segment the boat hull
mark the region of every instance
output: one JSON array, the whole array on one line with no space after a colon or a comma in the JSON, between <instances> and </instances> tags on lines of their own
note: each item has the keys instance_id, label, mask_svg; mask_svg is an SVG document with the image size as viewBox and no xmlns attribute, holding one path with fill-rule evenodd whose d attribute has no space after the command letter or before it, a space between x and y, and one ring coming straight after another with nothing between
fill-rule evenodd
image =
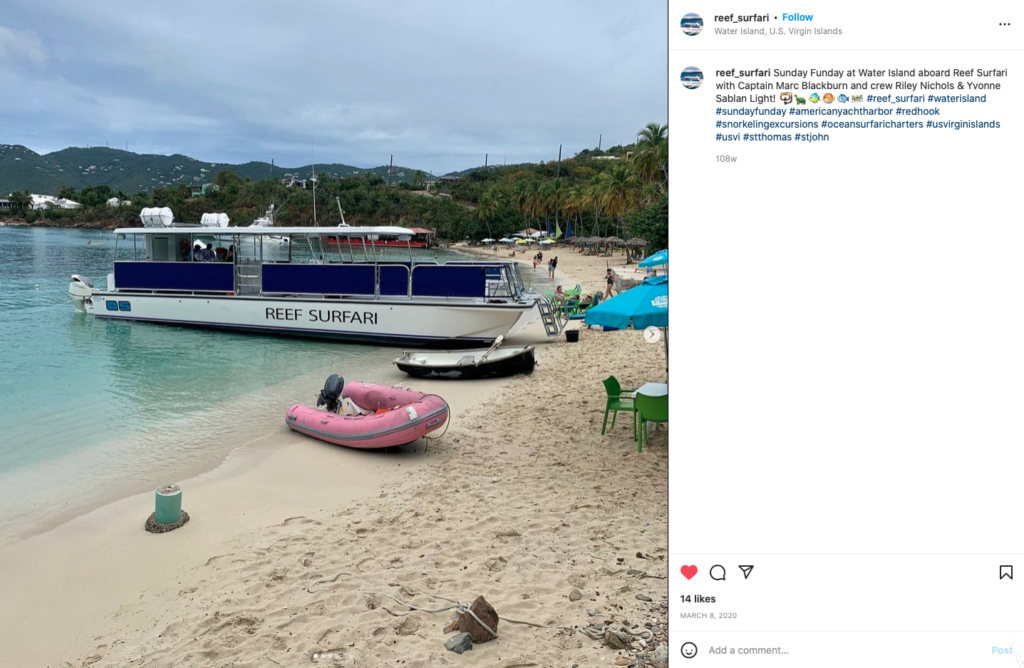
<instances>
[{"instance_id":1,"label":"boat hull","mask_svg":"<svg viewBox=\"0 0 1024 668\"><path fill-rule=\"evenodd\" d=\"M448 365L426 365L405 361L401 358L395 361L396 366L402 371L414 377L434 379L471 379L505 377L520 374L532 374L536 363L534 350L532 345L519 354L494 361L485 361L476 365L471 364L461 365L456 364Z\"/></svg>"},{"instance_id":2,"label":"boat hull","mask_svg":"<svg viewBox=\"0 0 1024 668\"><path fill-rule=\"evenodd\" d=\"M350 383L343 394L365 409L387 411L357 416L341 415L303 405L292 405L286 413L286 425L292 430L334 444L361 449L378 449L410 443L442 427L449 418L449 405L440 397L402 388L392 388L362 383Z\"/></svg>"},{"instance_id":3,"label":"boat hull","mask_svg":"<svg viewBox=\"0 0 1024 668\"><path fill-rule=\"evenodd\" d=\"M142 294L118 292L93 292L84 309L98 318L135 321L253 333L396 345L451 346L478 345L509 333L534 306L532 302L484 303L454 300L439 301L433 300L282 299L220 295Z\"/></svg>"}]
</instances>

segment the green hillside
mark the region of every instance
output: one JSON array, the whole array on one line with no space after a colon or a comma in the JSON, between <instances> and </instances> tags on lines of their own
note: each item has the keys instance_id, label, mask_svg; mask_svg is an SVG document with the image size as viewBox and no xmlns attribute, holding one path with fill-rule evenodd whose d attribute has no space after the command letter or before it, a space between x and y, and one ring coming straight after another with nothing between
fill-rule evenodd
<instances>
[{"instance_id":1,"label":"green hillside","mask_svg":"<svg viewBox=\"0 0 1024 668\"><path fill-rule=\"evenodd\" d=\"M0 145L0 195L21 190L42 194L56 194L61 185L80 189L89 186L108 186L112 191L130 194L183 184L190 186L211 182L217 171L230 170L243 179L262 180L270 178L283 178L285 174L292 174L299 178L308 178L311 174L311 166L286 167L274 166L266 162L252 162L241 164L203 162L187 156L143 154L103 147L69 148L41 155L21 145ZM368 169L342 164L317 164L316 173L340 178L360 175L370 172L387 179L388 169L386 165ZM392 177L393 182L412 182L416 169L395 165Z\"/></svg>"}]
</instances>

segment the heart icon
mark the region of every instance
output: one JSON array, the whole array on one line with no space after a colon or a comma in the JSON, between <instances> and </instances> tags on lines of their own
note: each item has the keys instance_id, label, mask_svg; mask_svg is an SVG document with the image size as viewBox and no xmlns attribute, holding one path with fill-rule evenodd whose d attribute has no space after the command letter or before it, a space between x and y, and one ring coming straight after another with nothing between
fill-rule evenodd
<instances>
[{"instance_id":1,"label":"heart icon","mask_svg":"<svg viewBox=\"0 0 1024 668\"><path fill-rule=\"evenodd\" d=\"M691 580L696 574L698 570L697 566L691 565L683 565L680 570L682 574L687 580Z\"/></svg>"}]
</instances>

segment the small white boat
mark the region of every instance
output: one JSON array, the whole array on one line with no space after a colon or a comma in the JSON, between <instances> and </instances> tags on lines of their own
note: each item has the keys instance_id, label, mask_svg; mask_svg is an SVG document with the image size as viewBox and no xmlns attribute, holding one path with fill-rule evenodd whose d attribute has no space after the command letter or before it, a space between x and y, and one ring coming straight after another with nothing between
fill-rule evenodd
<instances>
[{"instance_id":1,"label":"small white boat","mask_svg":"<svg viewBox=\"0 0 1024 668\"><path fill-rule=\"evenodd\" d=\"M403 356L396 359L395 364L401 370L414 377L443 379L463 379L510 376L521 373L532 374L536 363L533 345L498 349L504 337L500 337L490 349L426 352L405 352Z\"/></svg>"}]
</instances>

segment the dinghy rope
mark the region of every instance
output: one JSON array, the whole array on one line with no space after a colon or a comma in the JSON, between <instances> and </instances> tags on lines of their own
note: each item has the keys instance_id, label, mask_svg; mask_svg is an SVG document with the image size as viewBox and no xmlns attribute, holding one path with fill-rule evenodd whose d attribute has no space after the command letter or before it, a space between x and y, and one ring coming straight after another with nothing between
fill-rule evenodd
<instances>
[{"instance_id":1,"label":"dinghy rope","mask_svg":"<svg viewBox=\"0 0 1024 668\"><path fill-rule=\"evenodd\" d=\"M499 634L482 621L464 602L446 598L435 594L421 594L452 603L452 605L438 609L431 609L423 608L401 600L390 594L382 593L382 595L396 602L413 610L436 614L454 610L460 613L468 613L484 628L496 638ZM499 620L512 624L523 625L543 629L550 629L567 630L575 633L575 628L564 625L548 625L505 617L498 616ZM592 640L600 640L604 638L604 632L595 629L583 628L578 630ZM623 627L623 631L634 636L640 636L649 641L655 634L648 628L641 631L634 631Z\"/></svg>"},{"instance_id":2,"label":"dinghy rope","mask_svg":"<svg viewBox=\"0 0 1024 668\"><path fill-rule=\"evenodd\" d=\"M439 436L434 436L426 434L422 437L426 440L434 440L442 438L447 432L453 418L450 406L445 399L435 394L426 394L423 398L434 396L443 402L446 408L448 414L448 418L445 422L444 430Z\"/></svg>"},{"instance_id":3,"label":"dinghy rope","mask_svg":"<svg viewBox=\"0 0 1024 668\"><path fill-rule=\"evenodd\" d=\"M425 608L402 600L382 591L381 595L411 610L423 612L430 614L438 614L454 610L460 613L467 613L472 617L495 638L499 637L497 632L479 618L468 605L461 601L451 599L435 594L429 594L409 591L414 596L421 595L451 603L451 605L436 609ZM577 629L566 625L547 625L524 620L519 620L498 615L499 620L512 624L529 626L533 628L567 630L574 633ZM635 631L623 627L624 632L634 636L639 636L648 641L654 637L654 633L649 629ZM580 628L579 631L593 640L600 640L604 638L604 632L589 628ZM307 592L314 593L313 588L319 584L336 582L340 576L352 574L341 572L333 578L319 580L307 588Z\"/></svg>"}]
</instances>

